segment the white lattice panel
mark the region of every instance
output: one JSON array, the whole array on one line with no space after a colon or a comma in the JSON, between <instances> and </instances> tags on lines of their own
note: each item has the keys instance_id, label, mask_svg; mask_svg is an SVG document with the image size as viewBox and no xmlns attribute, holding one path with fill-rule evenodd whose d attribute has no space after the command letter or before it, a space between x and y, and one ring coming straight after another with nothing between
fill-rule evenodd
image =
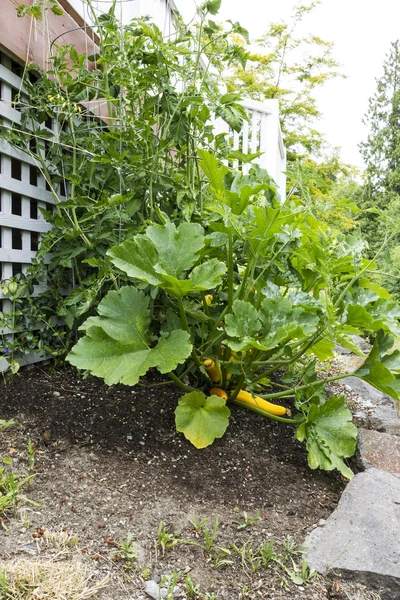
<instances>
[{"instance_id":1,"label":"white lattice panel","mask_svg":"<svg viewBox=\"0 0 400 600\"><path fill-rule=\"evenodd\" d=\"M46 188L46 183L38 168L34 158L10 146L4 139L0 139L0 277L2 283L18 273L26 271L39 246L41 234L49 230L50 226L44 219L39 209L44 208L49 209L54 203L52 195ZM25 102L28 97L24 94L21 77L22 67L3 51L0 51L0 123L8 127L12 127L21 123L21 114L15 101L19 93ZM0 310L7 312L12 310L12 304L0 290ZM24 364L41 360L39 355L25 357ZM0 372L7 366L6 362L0 360ZM0 335L6 335L8 331L1 331Z\"/></svg>"}]
</instances>

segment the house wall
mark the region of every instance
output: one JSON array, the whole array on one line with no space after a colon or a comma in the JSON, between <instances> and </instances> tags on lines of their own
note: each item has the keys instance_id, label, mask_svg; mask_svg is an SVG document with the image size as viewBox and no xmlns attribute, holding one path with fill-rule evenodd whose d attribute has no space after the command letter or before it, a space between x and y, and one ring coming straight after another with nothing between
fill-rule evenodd
<instances>
[{"instance_id":1,"label":"house wall","mask_svg":"<svg viewBox=\"0 0 400 600\"><path fill-rule=\"evenodd\" d=\"M54 15L51 11L47 11L45 18L40 21L27 15L21 18L17 16L17 8L21 4L21 0L0 0L0 46L16 58L24 62L34 62L43 68L48 68L51 42L58 38L62 44L73 44L79 53L84 53L88 47L94 47L97 37L90 29L87 33L78 28L84 24L78 13L73 13L74 17L65 10L63 16ZM67 4L63 0L60 4Z\"/></svg>"}]
</instances>

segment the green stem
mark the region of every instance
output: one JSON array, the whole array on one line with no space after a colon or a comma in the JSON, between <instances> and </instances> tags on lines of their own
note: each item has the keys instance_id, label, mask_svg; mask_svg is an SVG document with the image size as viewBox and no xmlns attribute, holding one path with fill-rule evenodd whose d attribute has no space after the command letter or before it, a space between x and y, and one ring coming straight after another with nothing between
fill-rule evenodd
<instances>
[{"instance_id":1,"label":"green stem","mask_svg":"<svg viewBox=\"0 0 400 600\"><path fill-rule=\"evenodd\" d=\"M236 401L237 396L241 390L244 382L245 380L245 376L243 375L241 375L239 379L235 389L231 395L230 398L231 401Z\"/></svg>"},{"instance_id":2,"label":"green stem","mask_svg":"<svg viewBox=\"0 0 400 600\"><path fill-rule=\"evenodd\" d=\"M182 300L179 296L178 300L178 304L181 318L184 328L188 333L191 338L191 334L186 315ZM191 355L194 361L198 367L202 367L202 363L197 355L193 344L193 349Z\"/></svg>"},{"instance_id":3,"label":"green stem","mask_svg":"<svg viewBox=\"0 0 400 600\"><path fill-rule=\"evenodd\" d=\"M228 275L228 312L232 312L233 296L233 244L232 231L229 231L228 238L228 248L227 255Z\"/></svg>"},{"instance_id":4,"label":"green stem","mask_svg":"<svg viewBox=\"0 0 400 600\"><path fill-rule=\"evenodd\" d=\"M261 398L266 399L283 398L302 390L319 385L335 381L349 377L352 373L348 373L340 375L333 377L327 378L323 380L318 380L314 382L291 388L285 391L281 392L273 393L271 394L259 395Z\"/></svg>"},{"instance_id":5,"label":"green stem","mask_svg":"<svg viewBox=\"0 0 400 600\"><path fill-rule=\"evenodd\" d=\"M172 372L167 372L168 375L171 379L182 391L189 392L197 391L196 389L186 385Z\"/></svg>"}]
</instances>

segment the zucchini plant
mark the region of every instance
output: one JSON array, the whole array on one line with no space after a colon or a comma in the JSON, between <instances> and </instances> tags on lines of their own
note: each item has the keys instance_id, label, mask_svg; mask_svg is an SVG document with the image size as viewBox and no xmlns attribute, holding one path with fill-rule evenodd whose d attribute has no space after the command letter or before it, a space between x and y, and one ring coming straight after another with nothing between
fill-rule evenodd
<instances>
[{"instance_id":1,"label":"zucchini plant","mask_svg":"<svg viewBox=\"0 0 400 600\"><path fill-rule=\"evenodd\" d=\"M173 219L159 209L159 222L149 222L146 229L110 249L107 254L112 264L130 282L118 290L110 291L100 303L96 316L90 316L80 328L85 333L66 358L70 363L103 379L109 385L120 383L134 386L152 367L172 379L184 393L175 411L177 429L198 448L204 448L223 435L228 427L231 403L294 427L297 439L306 443L310 468L337 469L348 478L353 475L345 460L355 452L357 431L343 396L325 396L325 383L347 377L348 372L320 380L315 363L332 358L334 346L338 343L366 359L352 374L370 383L383 392L399 399L400 351L390 351L399 332L400 308L385 291L367 277L375 268L374 262L363 257L364 244L357 236L338 233L316 218L310 206L300 197L292 193L282 203L267 173L255 165L246 176L221 164L210 151L200 150L200 168L209 182L203 190L203 208L192 215L190 221ZM376 340L366 358L352 340L352 334L368 334Z\"/></svg>"}]
</instances>

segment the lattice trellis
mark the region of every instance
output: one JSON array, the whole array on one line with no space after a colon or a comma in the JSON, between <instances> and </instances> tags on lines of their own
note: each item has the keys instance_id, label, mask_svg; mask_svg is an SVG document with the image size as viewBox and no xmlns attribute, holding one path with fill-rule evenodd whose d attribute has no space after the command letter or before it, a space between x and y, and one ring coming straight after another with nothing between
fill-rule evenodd
<instances>
[{"instance_id":1,"label":"lattice trellis","mask_svg":"<svg viewBox=\"0 0 400 600\"><path fill-rule=\"evenodd\" d=\"M49 230L50 226L45 220L39 209L44 208L48 210L53 208L54 202L52 195L47 188L46 183L37 166L34 158L14 148L5 139L0 139L0 259L1 281L5 282L11 277L20 272L26 272L39 246L41 234ZM15 100L27 101L21 78L23 67L12 59L7 53L0 49L0 119L2 124L10 127L21 124L21 113ZM12 304L0 290L0 310L6 312L12 310ZM39 354L25 357L24 364L41 360ZM7 366L6 362L0 360L0 372ZM41 291L40 286L36 286L35 295ZM8 331L1 331L1 335L8 335Z\"/></svg>"}]
</instances>

